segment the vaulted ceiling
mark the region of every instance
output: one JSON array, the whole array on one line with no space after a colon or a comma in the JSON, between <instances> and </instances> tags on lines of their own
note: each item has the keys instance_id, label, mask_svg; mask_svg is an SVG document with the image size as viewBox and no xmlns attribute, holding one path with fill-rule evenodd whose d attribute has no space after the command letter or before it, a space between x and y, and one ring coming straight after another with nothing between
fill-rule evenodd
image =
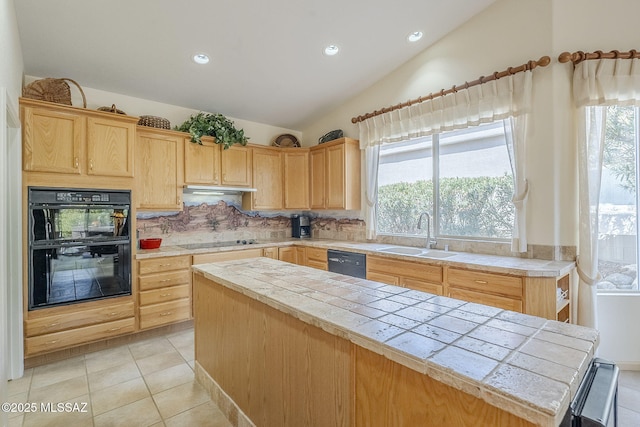
<instances>
[{"instance_id":1,"label":"vaulted ceiling","mask_svg":"<svg viewBox=\"0 0 640 427\"><path fill-rule=\"evenodd\" d=\"M354 0L252 0L113 0L107 1L63 0L59 1L17 0L15 4L25 65L25 74L41 77L70 77L83 86L210 112L219 112L231 117L294 129L298 129L371 85L489 5L495 0L403 0L398 2ZM191 59L195 53L206 53L211 59L207 65L198 65ZM323 55L323 49L332 43L341 49L336 56ZM417 30L425 34L419 42L409 43L406 37Z\"/></svg>"}]
</instances>

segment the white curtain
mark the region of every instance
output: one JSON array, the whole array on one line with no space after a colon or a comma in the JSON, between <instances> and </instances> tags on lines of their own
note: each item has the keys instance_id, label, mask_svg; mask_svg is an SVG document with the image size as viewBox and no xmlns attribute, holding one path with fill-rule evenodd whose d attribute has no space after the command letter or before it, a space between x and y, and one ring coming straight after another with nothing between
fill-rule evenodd
<instances>
[{"instance_id":1,"label":"white curtain","mask_svg":"<svg viewBox=\"0 0 640 427\"><path fill-rule=\"evenodd\" d=\"M579 219L578 272L579 280L577 301L577 324L597 328L597 297L595 283L599 279L598 266L598 210L601 179L607 105L640 105L640 59L602 59L583 61L575 66L573 80L574 101L577 107L578 166L579 170Z\"/></svg>"},{"instance_id":2,"label":"white curtain","mask_svg":"<svg viewBox=\"0 0 640 427\"><path fill-rule=\"evenodd\" d=\"M527 252L526 227L526 217L528 194L528 182L526 178L526 155L525 151L527 128L527 115L521 115L504 119L504 124L507 149L509 154L510 162L514 183L514 195L512 199L515 210L513 232L511 246L513 252Z\"/></svg>"},{"instance_id":3,"label":"white curtain","mask_svg":"<svg viewBox=\"0 0 640 427\"><path fill-rule=\"evenodd\" d=\"M528 190L524 168L524 160L527 126L527 116L531 109L532 87L532 71L525 71L472 87L370 118L359 123L359 132L360 148L365 149L387 143L397 142L496 121L512 117L516 118L509 126L513 127L513 136L510 151L514 170L515 188L514 203L516 207L516 215L512 247L521 252L525 252L527 246L525 209ZM366 166L365 185L368 192L365 212L367 236L375 236L375 205L377 201L377 153L371 152L366 157ZM375 166L368 162L376 162Z\"/></svg>"}]
</instances>

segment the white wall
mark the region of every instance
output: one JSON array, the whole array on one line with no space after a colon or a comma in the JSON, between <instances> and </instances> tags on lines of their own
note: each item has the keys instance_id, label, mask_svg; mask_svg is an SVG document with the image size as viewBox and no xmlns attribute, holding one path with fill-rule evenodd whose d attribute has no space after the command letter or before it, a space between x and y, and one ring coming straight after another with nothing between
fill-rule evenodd
<instances>
[{"instance_id":1,"label":"white wall","mask_svg":"<svg viewBox=\"0 0 640 427\"><path fill-rule=\"evenodd\" d=\"M117 108L132 116L150 115L162 117L169 120L172 128L180 125L192 115L198 113L198 110L138 98L83 86L82 82L78 82L86 96L88 109L95 109L106 106L111 107L114 103ZM244 130L245 135L249 137L249 142L262 145L269 145L281 134L293 134L301 141L303 132L230 117L228 118L233 121L236 128ZM80 91L70 82L72 98L72 105L82 107L82 97ZM25 85L41 77L25 76Z\"/></svg>"},{"instance_id":2,"label":"white wall","mask_svg":"<svg viewBox=\"0 0 640 427\"><path fill-rule=\"evenodd\" d=\"M8 180L9 164L20 164L20 157L8 157L9 149L7 139L8 132L6 128L6 103L16 105L21 90L23 63L21 50L15 15L13 0L0 0L0 50L2 57L0 61L0 113L0 156L2 157L0 165L0 311L0 402L7 401L7 380L9 376L9 369L16 366L10 366L9 339L10 334L8 314L9 310L10 286L18 286L21 290L22 282L12 282L9 273L11 260L9 253L8 231L10 228L8 219L10 215L9 208L12 202L10 198L13 191ZM7 414L0 411L0 425L7 425ZM22 370L22 365L17 367L18 372ZM20 318L12 320L20 322Z\"/></svg>"},{"instance_id":3,"label":"white wall","mask_svg":"<svg viewBox=\"0 0 640 427\"><path fill-rule=\"evenodd\" d=\"M546 55L553 59L550 66L536 70L534 76L534 112L532 116L530 145L527 154L527 173L530 186L527 229L530 244L577 246L577 194L575 124L571 95L571 65L557 63L558 55L564 51L626 50L640 48L640 33L637 22L640 11L640 2L633 0L537 0L533 1L499 0L483 12L452 32L383 79L329 114L303 127L305 138L312 141L329 130L342 128L347 136L358 138L358 127L350 122L352 117L447 88ZM640 296L611 297L600 296L599 321L602 338L600 356L622 362L640 364L640 334L631 333L640 322Z\"/></svg>"}]
</instances>

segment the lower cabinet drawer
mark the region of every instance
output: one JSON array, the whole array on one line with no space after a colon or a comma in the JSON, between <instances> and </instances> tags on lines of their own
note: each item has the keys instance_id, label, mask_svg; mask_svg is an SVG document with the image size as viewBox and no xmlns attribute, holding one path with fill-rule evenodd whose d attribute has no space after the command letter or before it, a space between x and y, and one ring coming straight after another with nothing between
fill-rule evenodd
<instances>
[{"instance_id":1,"label":"lower cabinet drawer","mask_svg":"<svg viewBox=\"0 0 640 427\"><path fill-rule=\"evenodd\" d=\"M306 247L306 255L307 261L313 260L316 261L320 262L327 263L328 260L327 249L316 248L312 247Z\"/></svg>"},{"instance_id":2,"label":"lower cabinet drawer","mask_svg":"<svg viewBox=\"0 0 640 427\"><path fill-rule=\"evenodd\" d=\"M182 270L180 271L175 271L167 273L142 276L138 276L139 290L141 291L160 288L163 288L176 285L189 284L190 282L190 270Z\"/></svg>"},{"instance_id":3,"label":"lower cabinet drawer","mask_svg":"<svg viewBox=\"0 0 640 427\"><path fill-rule=\"evenodd\" d=\"M453 288L449 287L449 297L471 302L490 306L523 313L523 308L522 302L523 301L500 296L476 292L469 290Z\"/></svg>"},{"instance_id":4,"label":"lower cabinet drawer","mask_svg":"<svg viewBox=\"0 0 640 427\"><path fill-rule=\"evenodd\" d=\"M465 288L467 289L507 296L521 298L523 295L523 281L521 277L510 276L455 268L448 268L448 282L450 286Z\"/></svg>"},{"instance_id":5,"label":"lower cabinet drawer","mask_svg":"<svg viewBox=\"0 0 640 427\"><path fill-rule=\"evenodd\" d=\"M435 284L424 281L408 278L401 278L400 282L400 286L402 286L411 289L429 293L436 295L443 295L443 285L439 284Z\"/></svg>"},{"instance_id":6,"label":"lower cabinet drawer","mask_svg":"<svg viewBox=\"0 0 640 427\"><path fill-rule=\"evenodd\" d=\"M69 329L81 327L99 323L112 321L125 318L129 318L134 316L134 302L127 302L118 304L108 305L101 307L58 314L39 318L31 319L25 321L25 335L29 337L57 332Z\"/></svg>"},{"instance_id":7,"label":"lower cabinet drawer","mask_svg":"<svg viewBox=\"0 0 640 427\"><path fill-rule=\"evenodd\" d=\"M325 262L309 259L307 259L306 265L310 267L311 267L322 270L328 270L328 266L326 260Z\"/></svg>"},{"instance_id":8,"label":"lower cabinet drawer","mask_svg":"<svg viewBox=\"0 0 640 427\"><path fill-rule=\"evenodd\" d=\"M139 304L143 306L165 302L183 298L188 298L190 295L190 285L187 284L181 285L139 292Z\"/></svg>"},{"instance_id":9,"label":"lower cabinet drawer","mask_svg":"<svg viewBox=\"0 0 640 427\"><path fill-rule=\"evenodd\" d=\"M155 304L147 306L143 306L139 308L140 316L140 329L144 329L190 319L191 315L191 302L189 298L185 298L179 300L163 303Z\"/></svg>"},{"instance_id":10,"label":"lower cabinet drawer","mask_svg":"<svg viewBox=\"0 0 640 427\"><path fill-rule=\"evenodd\" d=\"M25 339L25 356L29 356L41 353L49 352L60 349L125 334L134 332L135 326L135 318L130 318L62 331L33 337L29 337Z\"/></svg>"}]
</instances>

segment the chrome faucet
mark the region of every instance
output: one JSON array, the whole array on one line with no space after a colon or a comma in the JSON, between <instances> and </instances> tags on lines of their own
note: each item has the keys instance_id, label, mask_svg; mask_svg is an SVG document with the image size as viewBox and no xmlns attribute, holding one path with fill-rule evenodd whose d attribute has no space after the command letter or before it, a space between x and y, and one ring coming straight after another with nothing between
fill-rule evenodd
<instances>
[{"instance_id":1,"label":"chrome faucet","mask_svg":"<svg viewBox=\"0 0 640 427\"><path fill-rule=\"evenodd\" d=\"M432 241L430 234L431 217L430 217L429 213L425 212L422 212L419 217L417 227L417 229L422 229L422 220L426 215L427 223L427 230L426 247L427 249L431 249L435 246L436 242L435 240Z\"/></svg>"}]
</instances>

